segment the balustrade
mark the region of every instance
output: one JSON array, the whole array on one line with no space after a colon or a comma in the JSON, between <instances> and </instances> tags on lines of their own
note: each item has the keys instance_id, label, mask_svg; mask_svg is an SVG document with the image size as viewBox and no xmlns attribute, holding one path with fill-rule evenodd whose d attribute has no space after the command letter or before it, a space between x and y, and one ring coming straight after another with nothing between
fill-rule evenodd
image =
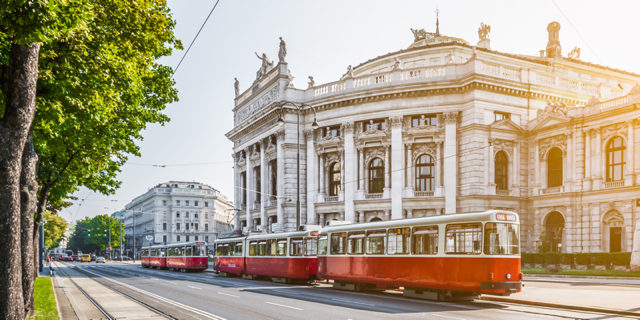
<instances>
[{"instance_id":1,"label":"balustrade","mask_svg":"<svg viewBox=\"0 0 640 320\"><path fill-rule=\"evenodd\" d=\"M509 196L510 194L510 190L496 190L496 195L505 196Z\"/></svg>"},{"instance_id":2,"label":"balustrade","mask_svg":"<svg viewBox=\"0 0 640 320\"><path fill-rule=\"evenodd\" d=\"M415 191L414 194L415 197L430 197L434 196L434 191Z\"/></svg>"},{"instance_id":3,"label":"balustrade","mask_svg":"<svg viewBox=\"0 0 640 320\"><path fill-rule=\"evenodd\" d=\"M325 202L335 202L339 201L339 196L325 196L324 199Z\"/></svg>"},{"instance_id":4,"label":"balustrade","mask_svg":"<svg viewBox=\"0 0 640 320\"><path fill-rule=\"evenodd\" d=\"M619 181L605 182L604 184L604 188L611 188L624 187L625 185L625 181L623 180L621 180Z\"/></svg>"},{"instance_id":5,"label":"balustrade","mask_svg":"<svg viewBox=\"0 0 640 320\"><path fill-rule=\"evenodd\" d=\"M553 187L547 188L540 190L541 192L541 194L550 194L563 192L563 186L556 186L558 187Z\"/></svg>"},{"instance_id":6,"label":"balustrade","mask_svg":"<svg viewBox=\"0 0 640 320\"><path fill-rule=\"evenodd\" d=\"M383 193L366 193L365 195L365 199L381 199L383 195Z\"/></svg>"},{"instance_id":7,"label":"balustrade","mask_svg":"<svg viewBox=\"0 0 640 320\"><path fill-rule=\"evenodd\" d=\"M355 78L354 81L354 86L355 88L369 86L370 84L370 77L368 76L366 76L364 77Z\"/></svg>"}]
</instances>

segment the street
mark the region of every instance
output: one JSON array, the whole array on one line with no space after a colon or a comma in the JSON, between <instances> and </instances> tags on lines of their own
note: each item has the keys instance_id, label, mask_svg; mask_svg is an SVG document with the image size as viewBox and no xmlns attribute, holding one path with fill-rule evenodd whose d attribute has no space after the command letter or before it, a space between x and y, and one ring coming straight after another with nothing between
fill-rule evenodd
<instances>
[{"instance_id":1,"label":"street","mask_svg":"<svg viewBox=\"0 0 640 320\"><path fill-rule=\"evenodd\" d=\"M180 273L172 271L144 269L137 264L125 263L91 264L67 263L56 262L58 271L77 271L76 277L87 277L118 291L171 317L178 319L365 319L555 319L634 319L628 317L490 301L480 301L457 303L427 301L405 298L399 292L389 291L374 293L349 292L334 290L327 284L299 285L288 285L262 281L220 277L213 273ZM559 289L578 297L583 290L586 295L605 288L597 285L581 286L548 282L525 282L526 286L523 295L549 290L557 294ZM640 286L625 286L627 296L640 293ZM118 306L111 306L110 313L118 312ZM618 290L608 285L609 290Z\"/></svg>"}]
</instances>

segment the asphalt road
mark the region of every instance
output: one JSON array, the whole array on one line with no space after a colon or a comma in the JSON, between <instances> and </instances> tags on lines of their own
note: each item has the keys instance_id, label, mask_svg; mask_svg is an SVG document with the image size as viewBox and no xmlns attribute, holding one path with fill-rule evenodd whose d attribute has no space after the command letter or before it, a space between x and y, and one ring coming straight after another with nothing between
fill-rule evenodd
<instances>
[{"instance_id":1,"label":"asphalt road","mask_svg":"<svg viewBox=\"0 0 640 320\"><path fill-rule=\"evenodd\" d=\"M65 263L78 271L107 286L119 291L178 319L446 319L470 320L475 319L631 319L623 317L584 312L483 301L466 302L462 303L436 302L405 298L399 292L367 293L337 291L326 284L302 285L288 285L256 280L220 277L212 273L182 273L173 271L145 269L136 264L93 264ZM537 284L538 290L545 285Z\"/></svg>"}]
</instances>

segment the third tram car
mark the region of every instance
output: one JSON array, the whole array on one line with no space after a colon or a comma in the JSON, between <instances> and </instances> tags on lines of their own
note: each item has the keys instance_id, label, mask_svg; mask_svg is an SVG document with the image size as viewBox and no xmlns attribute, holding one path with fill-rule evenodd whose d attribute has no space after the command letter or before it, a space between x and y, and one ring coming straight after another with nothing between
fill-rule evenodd
<instances>
[{"instance_id":1,"label":"third tram car","mask_svg":"<svg viewBox=\"0 0 640 320\"><path fill-rule=\"evenodd\" d=\"M208 268L208 257L206 253L206 242L201 242L192 242L169 244L165 245L147 246L142 248L141 262L143 267L167 268L171 270L178 270L184 272L192 270L201 272Z\"/></svg>"}]
</instances>

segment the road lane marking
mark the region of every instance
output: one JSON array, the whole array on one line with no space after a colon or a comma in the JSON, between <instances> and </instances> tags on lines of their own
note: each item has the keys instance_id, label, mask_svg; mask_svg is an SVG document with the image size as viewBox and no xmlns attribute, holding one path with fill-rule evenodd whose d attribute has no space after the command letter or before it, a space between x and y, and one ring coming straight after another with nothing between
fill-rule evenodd
<instances>
[{"instance_id":1,"label":"road lane marking","mask_svg":"<svg viewBox=\"0 0 640 320\"><path fill-rule=\"evenodd\" d=\"M462 318L461 318L446 316L435 314L431 314L429 315L434 315L434 316L446 318L451 319L462 320L466 320Z\"/></svg>"},{"instance_id":2,"label":"road lane marking","mask_svg":"<svg viewBox=\"0 0 640 320\"><path fill-rule=\"evenodd\" d=\"M285 305L269 302L265 302L265 303L278 306L289 308L297 310L303 311L303 309L295 307Z\"/></svg>"},{"instance_id":3,"label":"road lane marking","mask_svg":"<svg viewBox=\"0 0 640 320\"><path fill-rule=\"evenodd\" d=\"M168 281L165 282L177 285L179 283Z\"/></svg>"},{"instance_id":4,"label":"road lane marking","mask_svg":"<svg viewBox=\"0 0 640 320\"><path fill-rule=\"evenodd\" d=\"M359 304L361 305L374 306L376 305L364 303L353 301L338 299L332 298L332 300L337 301L349 303Z\"/></svg>"},{"instance_id":5,"label":"road lane marking","mask_svg":"<svg viewBox=\"0 0 640 320\"><path fill-rule=\"evenodd\" d=\"M202 290L202 288L191 286L187 286L194 289Z\"/></svg>"},{"instance_id":6,"label":"road lane marking","mask_svg":"<svg viewBox=\"0 0 640 320\"><path fill-rule=\"evenodd\" d=\"M239 296L237 296L225 293L219 292L217 293L219 294L229 296L237 298L239 298Z\"/></svg>"}]
</instances>

